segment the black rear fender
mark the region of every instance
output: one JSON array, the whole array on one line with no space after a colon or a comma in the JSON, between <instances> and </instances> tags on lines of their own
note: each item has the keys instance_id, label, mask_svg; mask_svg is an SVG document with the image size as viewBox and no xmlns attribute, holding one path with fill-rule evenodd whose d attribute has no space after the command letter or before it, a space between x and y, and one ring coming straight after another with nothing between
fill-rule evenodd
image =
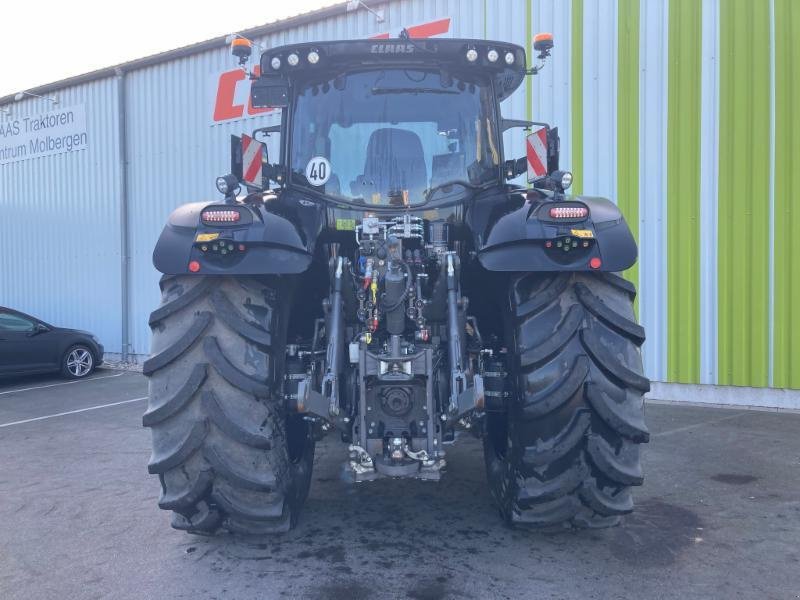
<instances>
[{"instance_id":1,"label":"black rear fender","mask_svg":"<svg viewBox=\"0 0 800 600\"><path fill-rule=\"evenodd\" d=\"M270 201L253 205L239 203L230 205L214 202L193 203L181 206L172 213L156 245L153 255L155 269L165 274L236 275L293 274L304 272L311 263L316 239L323 217L322 211L314 205L306 206L295 203L290 207L274 199L275 206L268 206ZM206 209L236 209L241 215L238 222L229 224L203 223L201 213ZM200 266L198 270L191 270L190 263L195 267Z\"/></svg>"},{"instance_id":2,"label":"black rear fender","mask_svg":"<svg viewBox=\"0 0 800 600\"><path fill-rule=\"evenodd\" d=\"M587 196L568 197L562 202L553 202L541 192L517 190L500 195L494 194L484 198L476 198L468 217L473 232L479 261L484 268L494 271L622 271L633 265L637 258L637 246L629 228L617 206L607 199ZM557 219L550 216L550 207L586 207L588 213L585 218Z\"/></svg>"}]
</instances>

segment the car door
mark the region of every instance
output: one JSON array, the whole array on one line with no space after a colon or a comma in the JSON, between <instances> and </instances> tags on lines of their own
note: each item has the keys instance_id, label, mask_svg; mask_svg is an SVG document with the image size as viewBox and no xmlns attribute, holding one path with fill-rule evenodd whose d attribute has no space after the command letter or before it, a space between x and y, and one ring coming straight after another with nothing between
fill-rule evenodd
<instances>
[{"instance_id":1,"label":"car door","mask_svg":"<svg viewBox=\"0 0 800 600\"><path fill-rule=\"evenodd\" d=\"M45 330L33 319L15 311L0 311L0 373L6 374L48 370L56 367L53 360L52 339L48 339L49 330Z\"/></svg>"}]
</instances>

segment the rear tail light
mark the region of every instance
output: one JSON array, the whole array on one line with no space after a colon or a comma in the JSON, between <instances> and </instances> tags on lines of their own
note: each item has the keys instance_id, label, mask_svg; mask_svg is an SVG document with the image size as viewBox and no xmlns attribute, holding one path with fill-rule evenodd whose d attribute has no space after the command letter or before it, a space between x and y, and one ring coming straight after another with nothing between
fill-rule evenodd
<instances>
[{"instance_id":1,"label":"rear tail light","mask_svg":"<svg viewBox=\"0 0 800 600\"><path fill-rule=\"evenodd\" d=\"M238 210L230 209L215 209L202 212L202 221L206 223L236 223L240 221L241 215Z\"/></svg>"},{"instance_id":2,"label":"rear tail light","mask_svg":"<svg viewBox=\"0 0 800 600\"><path fill-rule=\"evenodd\" d=\"M567 207L569 206L559 206L549 208L549 217L556 219L573 219L586 218L588 215L588 208L581 206Z\"/></svg>"}]
</instances>

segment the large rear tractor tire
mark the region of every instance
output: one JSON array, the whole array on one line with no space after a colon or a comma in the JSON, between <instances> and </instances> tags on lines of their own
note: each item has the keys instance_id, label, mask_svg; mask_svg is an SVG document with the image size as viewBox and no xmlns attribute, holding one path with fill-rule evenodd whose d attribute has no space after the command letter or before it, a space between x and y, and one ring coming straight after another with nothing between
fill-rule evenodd
<instances>
[{"instance_id":1,"label":"large rear tractor tire","mask_svg":"<svg viewBox=\"0 0 800 600\"><path fill-rule=\"evenodd\" d=\"M173 511L172 526L192 533L211 534L221 529L244 534L261 534L287 531L294 523L309 488L315 443L309 427L286 412L284 397L285 344L290 290L284 279L270 278L164 276L161 281L162 303L149 317L153 334L151 357L144 363L143 372L149 379L149 404L142 423L152 431L153 453L147 470L159 476L162 491L158 506Z\"/></svg>"},{"instance_id":2,"label":"large rear tractor tire","mask_svg":"<svg viewBox=\"0 0 800 600\"><path fill-rule=\"evenodd\" d=\"M635 321L633 306L635 287L617 275L600 273L550 274L526 273L515 278L510 285L510 317L507 329L509 412L489 414L485 425L484 452L491 491L506 521L542 527L560 526L603 527L618 524L620 516L633 510L630 486L642 485L643 477L639 457L639 445L650 438L644 422L643 394L649 390L649 381L643 374L640 347L644 340L644 330Z\"/></svg>"}]
</instances>

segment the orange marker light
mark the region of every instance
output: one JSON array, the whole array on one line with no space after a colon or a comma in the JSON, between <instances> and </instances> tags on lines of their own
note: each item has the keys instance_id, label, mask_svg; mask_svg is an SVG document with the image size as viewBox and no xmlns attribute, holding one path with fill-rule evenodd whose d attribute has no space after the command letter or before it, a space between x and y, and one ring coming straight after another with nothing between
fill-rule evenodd
<instances>
[{"instance_id":1,"label":"orange marker light","mask_svg":"<svg viewBox=\"0 0 800 600\"><path fill-rule=\"evenodd\" d=\"M200 264L198 261L194 260L194 261L189 262L188 267L189 271L195 273L199 271L200 269Z\"/></svg>"},{"instance_id":2,"label":"orange marker light","mask_svg":"<svg viewBox=\"0 0 800 600\"><path fill-rule=\"evenodd\" d=\"M543 59L549 55L549 51L554 47L553 34L551 33L539 33L534 36L534 49L540 53L539 58Z\"/></svg>"},{"instance_id":3,"label":"orange marker light","mask_svg":"<svg viewBox=\"0 0 800 600\"><path fill-rule=\"evenodd\" d=\"M248 39L236 36L231 40L231 51L232 55L238 58L240 65L244 65L246 63L252 52L252 43Z\"/></svg>"}]
</instances>

